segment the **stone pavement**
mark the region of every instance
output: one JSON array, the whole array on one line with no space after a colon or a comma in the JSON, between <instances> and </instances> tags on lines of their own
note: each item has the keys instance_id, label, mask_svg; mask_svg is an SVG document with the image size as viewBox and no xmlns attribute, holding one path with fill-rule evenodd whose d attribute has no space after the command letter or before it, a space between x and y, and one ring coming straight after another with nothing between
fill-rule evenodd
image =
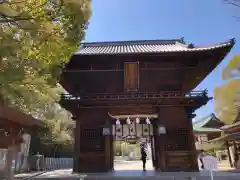
<instances>
[{"instance_id":1,"label":"stone pavement","mask_svg":"<svg viewBox=\"0 0 240 180\"><path fill-rule=\"evenodd\" d=\"M16 174L14 177L15 180L23 180L28 179L33 177L38 176L45 173L44 171L40 172L34 172L26 173Z\"/></svg>"},{"instance_id":2,"label":"stone pavement","mask_svg":"<svg viewBox=\"0 0 240 180\"><path fill-rule=\"evenodd\" d=\"M114 168L116 171L123 170L142 170L142 162L140 161L126 161L123 163L115 163L114 166L115 164ZM149 170L154 170L153 165L152 167L152 162L151 160L147 160L146 165L146 169Z\"/></svg>"},{"instance_id":3,"label":"stone pavement","mask_svg":"<svg viewBox=\"0 0 240 180\"><path fill-rule=\"evenodd\" d=\"M181 172L174 172L168 173L164 172L154 172L151 161L147 161L146 168L147 166L147 171L145 172L142 171L142 165L141 161L127 161L123 162L119 162L115 163L115 171L109 173L91 174L73 174L71 169L59 170L48 172L32 178L30 179L41 180L45 179L58 180L62 179L67 180L91 180L96 179L100 180L125 179L145 179L158 180L156 179L163 180L211 180L210 173L211 172L205 171L199 173ZM240 173L218 172L213 172L213 180L240 180Z\"/></svg>"}]
</instances>

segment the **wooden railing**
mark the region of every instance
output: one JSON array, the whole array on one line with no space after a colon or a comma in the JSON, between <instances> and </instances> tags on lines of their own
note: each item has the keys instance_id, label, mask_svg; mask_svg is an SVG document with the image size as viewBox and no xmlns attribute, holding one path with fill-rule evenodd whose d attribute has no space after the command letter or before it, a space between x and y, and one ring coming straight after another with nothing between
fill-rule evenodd
<instances>
[{"instance_id":1,"label":"wooden railing","mask_svg":"<svg viewBox=\"0 0 240 180\"><path fill-rule=\"evenodd\" d=\"M152 99L171 98L177 98L196 97L207 97L207 92L206 90L204 91L193 91L189 93L183 93L175 91L171 91L153 92L134 92L116 93L112 93L92 94L85 94L77 97L69 94L62 94L61 97L62 100L141 100Z\"/></svg>"}]
</instances>

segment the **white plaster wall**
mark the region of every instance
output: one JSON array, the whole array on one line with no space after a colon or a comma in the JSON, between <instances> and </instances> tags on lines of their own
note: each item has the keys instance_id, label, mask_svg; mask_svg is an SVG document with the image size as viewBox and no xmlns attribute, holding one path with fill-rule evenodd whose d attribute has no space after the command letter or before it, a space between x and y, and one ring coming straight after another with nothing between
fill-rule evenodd
<instances>
[{"instance_id":1,"label":"white plaster wall","mask_svg":"<svg viewBox=\"0 0 240 180\"><path fill-rule=\"evenodd\" d=\"M233 146L230 146L229 149L230 153L230 157L233 163L235 161L235 157L234 153L235 155L235 150Z\"/></svg>"},{"instance_id":2,"label":"white plaster wall","mask_svg":"<svg viewBox=\"0 0 240 180\"><path fill-rule=\"evenodd\" d=\"M20 152L18 154L16 161L17 165L16 163L16 168L18 171L20 167L23 169L27 168L27 158L29 154L29 150L30 146L31 135L26 133L22 135L24 136L22 137L24 141L20 146Z\"/></svg>"},{"instance_id":3,"label":"white plaster wall","mask_svg":"<svg viewBox=\"0 0 240 180\"><path fill-rule=\"evenodd\" d=\"M22 164L22 168L28 167L27 166L27 157L29 154L30 142L31 138L30 134L23 134L23 138L24 142L22 143L21 143L20 147L20 151L19 151L17 156L16 159L15 158L17 164L16 165L16 169L19 169ZM7 152L7 149L0 149L0 171L4 170L5 164L5 160ZM22 160L22 156L24 156L23 163Z\"/></svg>"},{"instance_id":4,"label":"white plaster wall","mask_svg":"<svg viewBox=\"0 0 240 180\"><path fill-rule=\"evenodd\" d=\"M0 172L4 170L5 165L6 153L7 150L5 149L0 149Z\"/></svg>"}]
</instances>

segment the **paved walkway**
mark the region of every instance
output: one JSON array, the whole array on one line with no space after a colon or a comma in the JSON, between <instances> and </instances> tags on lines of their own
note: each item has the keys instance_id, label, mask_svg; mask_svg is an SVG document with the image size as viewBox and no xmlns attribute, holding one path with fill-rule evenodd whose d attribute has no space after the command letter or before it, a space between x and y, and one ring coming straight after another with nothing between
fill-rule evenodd
<instances>
[{"instance_id":1,"label":"paved walkway","mask_svg":"<svg viewBox=\"0 0 240 180\"><path fill-rule=\"evenodd\" d=\"M114 168L116 171L121 170L142 170L142 162L140 161L125 161L125 163L115 163ZM147 160L146 165L146 169L149 170L154 170L153 165L152 167L152 162L151 160Z\"/></svg>"},{"instance_id":2,"label":"paved walkway","mask_svg":"<svg viewBox=\"0 0 240 180\"><path fill-rule=\"evenodd\" d=\"M210 175L211 174L207 171L199 173L176 172L168 173L161 173L153 171L152 163L149 159L149 161L147 161L146 167L147 171L145 172L142 171L142 165L141 161L128 161L116 162L115 165L115 171L110 173L94 174L80 174L82 175L72 173L72 169L66 169L47 172L31 179L37 179L35 180L44 179L67 179L76 180L80 178L85 180L88 179L144 179L153 179L168 180L185 180L189 179L190 180L189 177L195 177L191 180L211 180ZM240 173L218 172L214 172L214 180L239 180L240 178Z\"/></svg>"},{"instance_id":3,"label":"paved walkway","mask_svg":"<svg viewBox=\"0 0 240 180\"><path fill-rule=\"evenodd\" d=\"M34 172L26 173L16 174L14 177L15 180L22 180L37 176L38 176L45 173L44 171L40 172Z\"/></svg>"},{"instance_id":4,"label":"paved walkway","mask_svg":"<svg viewBox=\"0 0 240 180\"><path fill-rule=\"evenodd\" d=\"M147 171L145 172L142 171L142 165L141 161L134 161L128 162L130 161L119 162L115 163L115 171L110 173L96 174L84 174L80 175L76 174L72 174L72 170L71 169L63 170L58 170L50 172L45 173L33 179L71 179L73 180L81 178L85 180L86 179L140 179L146 179L175 180L186 180L190 178L188 177L195 177L192 179L199 180L211 180L210 173L206 171L205 172L197 173L180 172L164 173L155 172L152 167L152 163L149 159L149 161L147 161L146 167ZM214 175L214 180L239 180L240 178L240 174L236 173L220 172L215 172Z\"/></svg>"}]
</instances>

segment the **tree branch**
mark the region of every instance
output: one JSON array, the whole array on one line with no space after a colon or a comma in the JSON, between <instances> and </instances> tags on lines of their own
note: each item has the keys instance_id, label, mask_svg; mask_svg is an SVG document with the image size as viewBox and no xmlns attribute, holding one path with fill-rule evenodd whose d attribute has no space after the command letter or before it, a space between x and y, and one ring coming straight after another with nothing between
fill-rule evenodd
<instances>
[{"instance_id":1,"label":"tree branch","mask_svg":"<svg viewBox=\"0 0 240 180\"><path fill-rule=\"evenodd\" d=\"M240 7L240 0L225 0L223 1L231 5L238 7Z\"/></svg>"}]
</instances>

